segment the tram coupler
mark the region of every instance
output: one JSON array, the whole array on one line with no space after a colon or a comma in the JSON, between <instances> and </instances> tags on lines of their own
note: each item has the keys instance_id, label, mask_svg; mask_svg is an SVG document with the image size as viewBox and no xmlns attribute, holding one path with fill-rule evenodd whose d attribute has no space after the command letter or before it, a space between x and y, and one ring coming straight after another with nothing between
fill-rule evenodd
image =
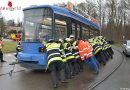
<instances>
[{"instance_id":1,"label":"tram coupler","mask_svg":"<svg viewBox=\"0 0 130 90\"><path fill-rule=\"evenodd\" d=\"M10 69L9 76L12 76L15 66L15 64L20 64L22 62L13 62L8 65L13 65L13 69L11 71Z\"/></svg>"},{"instance_id":2,"label":"tram coupler","mask_svg":"<svg viewBox=\"0 0 130 90\"><path fill-rule=\"evenodd\" d=\"M11 65L20 64L22 62L13 62L8 65Z\"/></svg>"}]
</instances>

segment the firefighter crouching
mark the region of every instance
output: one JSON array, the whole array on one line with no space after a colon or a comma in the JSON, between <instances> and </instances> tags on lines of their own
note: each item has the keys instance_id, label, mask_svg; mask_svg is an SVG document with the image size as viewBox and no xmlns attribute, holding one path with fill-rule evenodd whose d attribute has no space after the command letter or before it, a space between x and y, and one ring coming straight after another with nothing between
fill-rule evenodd
<instances>
[{"instance_id":1,"label":"firefighter crouching","mask_svg":"<svg viewBox=\"0 0 130 90\"><path fill-rule=\"evenodd\" d=\"M75 73L76 74L77 74L81 71L83 70L83 66L82 62L80 58L78 47L78 41L76 40L75 39L74 35L70 35L69 39L70 37L70 41L72 49L72 54L74 55L75 59L74 65L75 71L74 69Z\"/></svg>"},{"instance_id":2,"label":"firefighter crouching","mask_svg":"<svg viewBox=\"0 0 130 90\"><path fill-rule=\"evenodd\" d=\"M94 57L93 52L92 54L93 49L91 45L90 45L88 41L84 41L80 39L79 40L78 46L80 55L82 60L84 61L85 59L85 63L89 65L91 68L95 70L96 74L100 73L99 72L99 63Z\"/></svg>"},{"instance_id":3,"label":"firefighter crouching","mask_svg":"<svg viewBox=\"0 0 130 90\"><path fill-rule=\"evenodd\" d=\"M96 58L99 62L100 63L104 63L102 64L106 65L106 62L111 58L112 60L114 52L113 51L111 47L113 47L109 44L108 43L105 37L101 36L96 36L96 37L89 39L89 43L90 42L94 49L94 54Z\"/></svg>"},{"instance_id":4,"label":"firefighter crouching","mask_svg":"<svg viewBox=\"0 0 130 90\"><path fill-rule=\"evenodd\" d=\"M67 78L72 78L74 76L75 72L74 69L75 71L74 63L75 65L75 58L73 54L72 53L72 48L70 43L70 39L68 38L67 37L64 41L64 44L63 44L65 52L67 62L66 60L66 62L68 66L68 69L69 67L68 71L66 70L67 71L65 72L69 72L65 74L69 77Z\"/></svg>"},{"instance_id":5,"label":"firefighter crouching","mask_svg":"<svg viewBox=\"0 0 130 90\"><path fill-rule=\"evenodd\" d=\"M60 46L60 44L54 42L54 40L49 40L46 46L48 57L48 65L50 72L51 70L51 75L54 88L57 88L59 83L62 82L62 83L66 83L67 81L65 79L64 67L64 63L61 57ZM60 76L58 76L58 71L59 73Z\"/></svg>"},{"instance_id":6,"label":"firefighter crouching","mask_svg":"<svg viewBox=\"0 0 130 90\"><path fill-rule=\"evenodd\" d=\"M93 48L93 52L95 56L99 63L103 63L103 65L106 65L106 58L103 53L102 47L100 43L101 42L98 42L94 39L89 39L89 41Z\"/></svg>"}]
</instances>

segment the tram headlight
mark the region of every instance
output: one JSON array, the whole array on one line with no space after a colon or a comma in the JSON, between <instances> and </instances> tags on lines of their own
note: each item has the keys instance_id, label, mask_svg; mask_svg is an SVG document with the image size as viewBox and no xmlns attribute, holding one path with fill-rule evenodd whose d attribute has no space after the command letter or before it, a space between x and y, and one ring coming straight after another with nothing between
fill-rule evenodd
<instances>
[{"instance_id":1,"label":"tram headlight","mask_svg":"<svg viewBox=\"0 0 130 90\"><path fill-rule=\"evenodd\" d=\"M46 47L39 47L39 52L43 53L46 52Z\"/></svg>"}]
</instances>

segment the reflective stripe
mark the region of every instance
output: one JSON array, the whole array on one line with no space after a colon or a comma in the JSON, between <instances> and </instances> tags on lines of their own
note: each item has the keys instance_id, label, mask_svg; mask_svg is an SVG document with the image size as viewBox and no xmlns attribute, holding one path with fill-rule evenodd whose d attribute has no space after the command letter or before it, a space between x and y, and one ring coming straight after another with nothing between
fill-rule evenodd
<instances>
[{"instance_id":1,"label":"reflective stripe","mask_svg":"<svg viewBox=\"0 0 130 90\"><path fill-rule=\"evenodd\" d=\"M65 55L61 55L61 57L65 57Z\"/></svg>"},{"instance_id":2,"label":"reflective stripe","mask_svg":"<svg viewBox=\"0 0 130 90\"><path fill-rule=\"evenodd\" d=\"M62 61L62 58L60 57L56 57L54 58L50 58L52 59L48 60L48 65L53 61L57 61L55 60L59 61L57 60Z\"/></svg>"},{"instance_id":3,"label":"reflective stripe","mask_svg":"<svg viewBox=\"0 0 130 90\"><path fill-rule=\"evenodd\" d=\"M92 52L91 52L86 55L88 55L92 54Z\"/></svg>"},{"instance_id":4,"label":"reflective stripe","mask_svg":"<svg viewBox=\"0 0 130 90\"><path fill-rule=\"evenodd\" d=\"M78 46L75 47L78 48Z\"/></svg>"},{"instance_id":5,"label":"reflective stripe","mask_svg":"<svg viewBox=\"0 0 130 90\"><path fill-rule=\"evenodd\" d=\"M68 56L66 55L72 55L72 53L68 53L64 55Z\"/></svg>"},{"instance_id":6,"label":"reflective stripe","mask_svg":"<svg viewBox=\"0 0 130 90\"><path fill-rule=\"evenodd\" d=\"M89 45L89 49L91 46L92 45Z\"/></svg>"},{"instance_id":7,"label":"reflective stripe","mask_svg":"<svg viewBox=\"0 0 130 90\"><path fill-rule=\"evenodd\" d=\"M80 53L78 52L77 52L72 55L76 55Z\"/></svg>"},{"instance_id":8,"label":"reflective stripe","mask_svg":"<svg viewBox=\"0 0 130 90\"><path fill-rule=\"evenodd\" d=\"M55 49L59 50L59 48L50 48L52 49L47 49L47 51L49 51Z\"/></svg>"},{"instance_id":9,"label":"reflective stripe","mask_svg":"<svg viewBox=\"0 0 130 90\"><path fill-rule=\"evenodd\" d=\"M71 49L71 47L68 47L68 49Z\"/></svg>"},{"instance_id":10,"label":"reflective stripe","mask_svg":"<svg viewBox=\"0 0 130 90\"><path fill-rule=\"evenodd\" d=\"M84 54L84 56L87 56L87 54Z\"/></svg>"},{"instance_id":11,"label":"reflective stripe","mask_svg":"<svg viewBox=\"0 0 130 90\"><path fill-rule=\"evenodd\" d=\"M85 52L83 51L78 51L81 52Z\"/></svg>"},{"instance_id":12,"label":"reflective stripe","mask_svg":"<svg viewBox=\"0 0 130 90\"><path fill-rule=\"evenodd\" d=\"M65 50L62 49L58 51L60 51L61 52Z\"/></svg>"},{"instance_id":13,"label":"reflective stripe","mask_svg":"<svg viewBox=\"0 0 130 90\"><path fill-rule=\"evenodd\" d=\"M80 57L83 58L85 57Z\"/></svg>"},{"instance_id":14,"label":"reflective stripe","mask_svg":"<svg viewBox=\"0 0 130 90\"><path fill-rule=\"evenodd\" d=\"M88 48L84 48L83 50L88 50Z\"/></svg>"},{"instance_id":15,"label":"reflective stripe","mask_svg":"<svg viewBox=\"0 0 130 90\"><path fill-rule=\"evenodd\" d=\"M49 55L48 58L49 58L54 55L60 55L60 53L53 53Z\"/></svg>"}]
</instances>

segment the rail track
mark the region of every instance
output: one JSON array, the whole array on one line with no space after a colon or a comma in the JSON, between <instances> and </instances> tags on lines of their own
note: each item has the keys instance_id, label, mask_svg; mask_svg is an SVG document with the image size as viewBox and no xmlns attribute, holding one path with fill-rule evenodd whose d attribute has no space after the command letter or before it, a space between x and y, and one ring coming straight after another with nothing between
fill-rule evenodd
<instances>
[{"instance_id":1,"label":"rail track","mask_svg":"<svg viewBox=\"0 0 130 90\"><path fill-rule=\"evenodd\" d=\"M101 79L97 81L96 81L88 86L87 89L84 90L92 90L102 83L106 80L115 72L117 71L115 70L118 70L121 65L126 61L125 58L125 57L121 51L117 49L114 48L114 50L118 51L122 56L121 61L117 64L119 65L115 66L115 68L109 73L104 77Z\"/></svg>"}]
</instances>

